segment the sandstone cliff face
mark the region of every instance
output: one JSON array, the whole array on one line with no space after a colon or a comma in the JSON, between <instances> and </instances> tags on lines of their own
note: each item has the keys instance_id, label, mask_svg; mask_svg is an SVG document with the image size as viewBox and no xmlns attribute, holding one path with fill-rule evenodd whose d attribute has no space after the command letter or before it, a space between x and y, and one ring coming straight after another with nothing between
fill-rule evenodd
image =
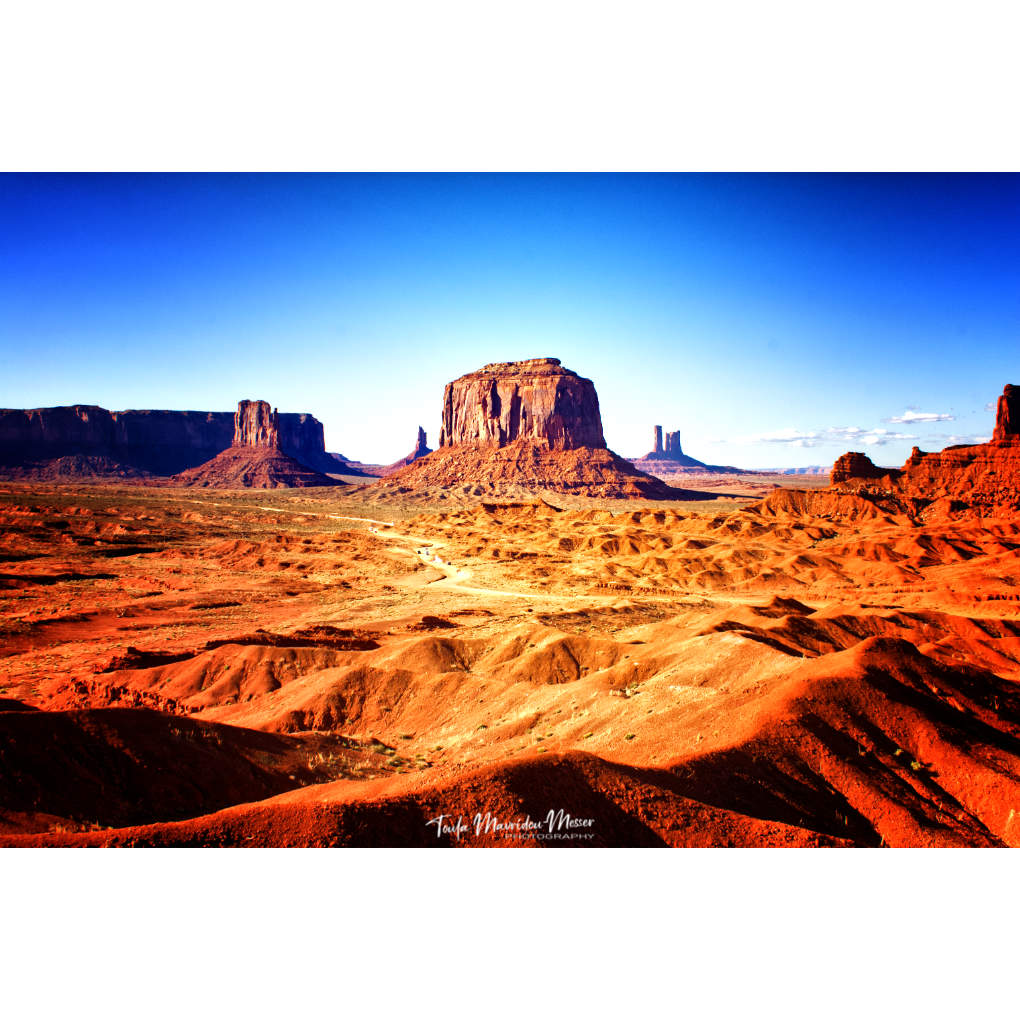
<instances>
[{"instance_id":1,"label":"sandstone cliff face","mask_svg":"<svg viewBox=\"0 0 1020 1020\"><path fill-rule=\"evenodd\" d=\"M993 441L1003 442L1020 439L1020 387L1007 384L1004 388L1003 394L998 398L996 420L993 436Z\"/></svg>"},{"instance_id":2,"label":"sandstone cliff face","mask_svg":"<svg viewBox=\"0 0 1020 1020\"><path fill-rule=\"evenodd\" d=\"M323 423L310 414L304 413L278 413L278 424L281 450L298 461L321 472L337 470L336 462L325 450Z\"/></svg>"},{"instance_id":3,"label":"sandstone cliff face","mask_svg":"<svg viewBox=\"0 0 1020 1020\"><path fill-rule=\"evenodd\" d=\"M232 445L235 432L234 412L146 410L110 411L92 404L36 409L0 409L0 463L8 475L22 475L27 470L42 477L85 477L77 467L86 458L112 477L140 474L171 475L203 463ZM279 441L282 451L318 471L337 471L336 463L325 451L322 423L309 414L278 414Z\"/></svg>"},{"instance_id":4,"label":"sandstone cliff face","mask_svg":"<svg viewBox=\"0 0 1020 1020\"><path fill-rule=\"evenodd\" d=\"M1014 514L1020 507L1020 387L1007 386L998 403L995 433L990 443L968 446L954 446L935 453L926 453L915 447L901 470L878 469L861 453L845 453L834 466L831 478L833 486L844 490L898 498L926 513L933 504L939 504L945 513Z\"/></svg>"},{"instance_id":5,"label":"sandstone cliff face","mask_svg":"<svg viewBox=\"0 0 1020 1020\"><path fill-rule=\"evenodd\" d=\"M154 474L170 474L208 459L230 445L233 432L233 415L229 412L177 411L155 410L128 410L109 413L113 426L113 444L109 455L122 463L127 463Z\"/></svg>"},{"instance_id":6,"label":"sandstone cliff face","mask_svg":"<svg viewBox=\"0 0 1020 1020\"><path fill-rule=\"evenodd\" d=\"M440 490L459 496L490 498L517 498L544 491L610 498L676 499L680 493L621 458L606 448L597 396L593 383L562 367L558 359L546 358L519 362L495 363L445 386L440 447L425 457L415 459L378 483L377 497L419 495ZM424 442L424 433L420 431L419 446Z\"/></svg>"},{"instance_id":7,"label":"sandstone cliff face","mask_svg":"<svg viewBox=\"0 0 1020 1020\"><path fill-rule=\"evenodd\" d=\"M893 480L895 487L909 497L927 499L950 499L988 510L1013 511L1020 509L1020 443L994 440L990 443L967 447L951 447L937 453L921 454L914 462L909 461Z\"/></svg>"},{"instance_id":8,"label":"sandstone cliff face","mask_svg":"<svg viewBox=\"0 0 1020 1020\"><path fill-rule=\"evenodd\" d=\"M95 405L73 405L75 406L28 410L8 409L0 410L0 441L5 462L15 460L23 449L60 449L63 454L97 455L106 452L113 446L114 428L110 412Z\"/></svg>"},{"instance_id":9,"label":"sandstone cliff face","mask_svg":"<svg viewBox=\"0 0 1020 1020\"><path fill-rule=\"evenodd\" d=\"M175 484L192 487L233 488L280 488L328 486L341 484L302 463L282 450L278 413L268 402L260 400L241 400L234 416L234 433L232 445L202 465L177 474L170 480Z\"/></svg>"},{"instance_id":10,"label":"sandstone cliff face","mask_svg":"<svg viewBox=\"0 0 1020 1020\"><path fill-rule=\"evenodd\" d=\"M557 358L542 358L516 362L494 363L449 383L444 393L440 447L475 444L500 448L519 440L526 440L554 450L606 447L597 396L593 383L562 367Z\"/></svg>"},{"instance_id":11,"label":"sandstone cliff face","mask_svg":"<svg viewBox=\"0 0 1020 1020\"><path fill-rule=\"evenodd\" d=\"M834 464L830 476L831 484L839 484L852 478L869 479L879 478L889 473L887 469L881 469L874 464L867 455L859 452L849 452L840 456Z\"/></svg>"},{"instance_id":12,"label":"sandstone cliff face","mask_svg":"<svg viewBox=\"0 0 1020 1020\"><path fill-rule=\"evenodd\" d=\"M234 418L234 435L232 445L236 447L262 447L272 449L279 449L280 445L278 414L266 401L241 400Z\"/></svg>"}]
</instances>

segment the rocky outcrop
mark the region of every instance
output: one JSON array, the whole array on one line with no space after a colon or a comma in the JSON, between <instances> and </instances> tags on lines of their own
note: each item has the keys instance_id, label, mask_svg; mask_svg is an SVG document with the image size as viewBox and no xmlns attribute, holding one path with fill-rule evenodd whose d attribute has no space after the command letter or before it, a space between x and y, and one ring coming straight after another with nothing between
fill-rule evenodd
<instances>
[{"instance_id":1,"label":"rocky outcrop","mask_svg":"<svg viewBox=\"0 0 1020 1020\"><path fill-rule=\"evenodd\" d=\"M412 461L418 459L427 455L433 451L427 446L427 434L423 428L419 425L417 439L415 448L410 455Z\"/></svg>"},{"instance_id":2,"label":"rocky outcrop","mask_svg":"<svg viewBox=\"0 0 1020 1020\"><path fill-rule=\"evenodd\" d=\"M665 434L665 444L663 440L663 431L661 425L655 425L653 433L654 439L653 451L638 459L644 461L673 461L686 466L707 467L704 463L684 455L681 444L679 431L670 432Z\"/></svg>"},{"instance_id":3,"label":"rocky outcrop","mask_svg":"<svg viewBox=\"0 0 1020 1020\"><path fill-rule=\"evenodd\" d=\"M262 447L272 449L280 449L278 413L275 409L271 409L268 402L260 400L241 400L234 417L234 435L232 445L236 447Z\"/></svg>"},{"instance_id":4,"label":"rocky outcrop","mask_svg":"<svg viewBox=\"0 0 1020 1020\"><path fill-rule=\"evenodd\" d=\"M270 488L319 487L343 484L303 464L282 450L278 413L268 402L260 400L241 400L234 416L234 433L232 445L204 464L173 476L170 480L172 484L190 487L232 488Z\"/></svg>"},{"instance_id":5,"label":"rocky outcrop","mask_svg":"<svg viewBox=\"0 0 1020 1020\"><path fill-rule=\"evenodd\" d=\"M586 448L558 451L539 443L519 440L502 447L483 447L471 444L444 447L381 480L379 495L389 494L402 499L419 495L427 501L446 496L519 499L546 492L612 499L692 499L689 494L647 474L606 448Z\"/></svg>"},{"instance_id":6,"label":"rocky outcrop","mask_svg":"<svg viewBox=\"0 0 1020 1020\"><path fill-rule=\"evenodd\" d=\"M548 358L525 361L490 364L445 386L440 443L438 450L415 460L379 483L378 495L384 499L387 493L402 499L409 495L440 491L462 496L517 498L544 491L608 498L676 499L685 494L640 470L607 449L603 433L598 399L593 383L562 367L558 359Z\"/></svg>"},{"instance_id":7,"label":"rocky outcrop","mask_svg":"<svg viewBox=\"0 0 1020 1020\"><path fill-rule=\"evenodd\" d=\"M123 477L171 475L202 464L233 444L236 414L229 412L146 410L109 411L93 404L37 409L0 409L0 473L9 477L80 477L74 465L89 464L91 478L98 469L111 477ZM335 462L325 451L322 423L309 414L283 413L277 415L280 449L303 464L321 472L338 470Z\"/></svg>"},{"instance_id":8,"label":"rocky outcrop","mask_svg":"<svg viewBox=\"0 0 1020 1020\"><path fill-rule=\"evenodd\" d=\"M425 430L419 426L415 448L407 456L388 466L381 471L384 476L392 473L434 452L427 445L427 436Z\"/></svg>"},{"instance_id":9,"label":"rocky outcrop","mask_svg":"<svg viewBox=\"0 0 1020 1020\"><path fill-rule=\"evenodd\" d=\"M881 477L889 473L889 469L883 469L876 466L867 455L859 452L849 452L840 456L833 465L830 476L830 484L839 484L853 478L864 479L872 479Z\"/></svg>"},{"instance_id":10,"label":"rocky outcrop","mask_svg":"<svg viewBox=\"0 0 1020 1020\"><path fill-rule=\"evenodd\" d=\"M893 487L907 496L924 500L948 499L989 512L1007 512L1011 515L1020 509L1020 442L1010 442L1008 436L1004 439L974 446L954 446L937 453L919 453L907 461L902 471L893 473L889 478Z\"/></svg>"},{"instance_id":11,"label":"rocky outcrop","mask_svg":"<svg viewBox=\"0 0 1020 1020\"><path fill-rule=\"evenodd\" d=\"M439 448L470 444L500 448L519 440L525 440L556 450L606 447L596 391L592 382L563 367L557 358L540 358L525 361L489 364L479 371L461 377L445 386Z\"/></svg>"},{"instance_id":12,"label":"rocky outcrop","mask_svg":"<svg viewBox=\"0 0 1020 1020\"><path fill-rule=\"evenodd\" d=\"M710 465L684 454L682 449L679 431L666 433L664 444L662 425L655 425L653 432L654 449L643 457L632 459L632 463L654 475L661 477L680 474L730 474L743 473L739 468L721 465Z\"/></svg>"},{"instance_id":13,"label":"rocky outcrop","mask_svg":"<svg viewBox=\"0 0 1020 1020\"><path fill-rule=\"evenodd\" d=\"M993 433L993 442L1011 442L1020 440L1020 387L1013 385L1007 384L997 403L996 421Z\"/></svg>"},{"instance_id":14,"label":"rocky outcrop","mask_svg":"<svg viewBox=\"0 0 1020 1020\"><path fill-rule=\"evenodd\" d=\"M864 454L848 453L836 460L831 477L833 489L867 494L871 497L892 497L900 499L913 513L930 514L937 511L952 515L963 513L1015 515L1020 508L1020 416L1016 402L1020 387L1007 386L998 403L995 431L991 442L968 446L951 446L939 452L927 453L914 446L902 469L897 470L876 468Z\"/></svg>"}]
</instances>

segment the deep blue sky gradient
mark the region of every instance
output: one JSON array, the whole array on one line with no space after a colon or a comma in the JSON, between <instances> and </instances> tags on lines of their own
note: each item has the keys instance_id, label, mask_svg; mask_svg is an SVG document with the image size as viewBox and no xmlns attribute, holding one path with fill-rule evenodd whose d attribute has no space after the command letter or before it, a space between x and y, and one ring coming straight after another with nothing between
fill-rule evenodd
<instances>
[{"instance_id":1,"label":"deep blue sky gradient","mask_svg":"<svg viewBox=\"0 0 1020 1020\"><path fill-rule=\"evenodd\" d=\"M846 449L866 449L879 463L900 464L915 442L927 450L991 435L992 404L1006 382L1020 382L1020 177L987 175L744 175L0 175L0 407L96 403L112 409L135 407L230 410L240 398L264 398L285 411L310 411L325 423L327 447L367 461L389 462L409 451L420 423L436 441L444 383L489 361L553 355L597 384L608 444L627 456L647 452L654 423L681 432L684 450L707 461L753 467L827 464ZM909 411L952 420L891 422Z\"/></svg>"}]
</instances>

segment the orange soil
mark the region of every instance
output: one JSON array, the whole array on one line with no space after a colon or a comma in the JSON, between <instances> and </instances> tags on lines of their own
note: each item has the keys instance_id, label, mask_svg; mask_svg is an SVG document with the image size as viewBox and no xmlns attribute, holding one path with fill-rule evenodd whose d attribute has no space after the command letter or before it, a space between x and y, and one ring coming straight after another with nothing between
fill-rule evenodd
<instances>
[{"instance_id":1,"label":"orange soil","mask_svg":"<svg viewBox=\"0 0 1020 1020\"><path fill-rule=\"evenodd\" d=\"M502 497L519 497L537 489L601 498L675 499L684 497L682 491L673 489L660 479L645 473L608 449L585 448L556 450L525 440L518 440L501 447L465 443L439 449L386 477L374 487L379 493L420 493L427 499L431 490L440 489L460 490L475 496Z\"/></svg>"},{"instance_id":2,"label":"orange soil","mask_svg":"<svg viewBox=\"0 0 1020 1020\"><path fill-rule=\"evenodd\" d=\"M607 502L561 511L546 502L486 503L414 515L348 491L234 493L130 487L63 488L38 484L0 487L0 842L10 845L509 845L1020 846L1020 519L925 513L865 495L785 490L740 509ZM573 839L483 827L486 814L505 823L561 810L593 824ZM464 830L437 833L438 816Z\"/></svg>"},{"instance_id":3,"label":"orange soil","mask_svg":"<svg viewBox=\"0 0 1020 1020\"><path fill-rule=\"evenodd\" d=\"M206 488L248 488L267 489L320 487L343 484L307 467L288 455L275 448L251 446L237 446L226 449L207 462L171 477L168 483L172 485Z\"/></svg>"}]
</instances>

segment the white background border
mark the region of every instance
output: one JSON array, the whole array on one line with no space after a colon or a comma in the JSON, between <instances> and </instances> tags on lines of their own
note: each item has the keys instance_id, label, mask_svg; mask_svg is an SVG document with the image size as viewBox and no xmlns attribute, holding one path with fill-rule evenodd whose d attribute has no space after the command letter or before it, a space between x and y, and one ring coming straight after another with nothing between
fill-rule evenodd
<instances>
[{"instance_id":1,"label":"white background border","mask_svg":"<svg viewBox=\"0 0 1020 1020\"><path fill-rule=\"evenodd\" d=\"M0 167L5 170L1017 170L1015 31L1007 5L984 3L396 3L41 3L5 10L0 37ZM972 1016L1016 1009L1016 851L597 851L569 856L500 851L173 851L5 851L1 852L4 996L10 1015L336 1015L348 1013L713 1016Z\"/></svg>"}]
</instances>

